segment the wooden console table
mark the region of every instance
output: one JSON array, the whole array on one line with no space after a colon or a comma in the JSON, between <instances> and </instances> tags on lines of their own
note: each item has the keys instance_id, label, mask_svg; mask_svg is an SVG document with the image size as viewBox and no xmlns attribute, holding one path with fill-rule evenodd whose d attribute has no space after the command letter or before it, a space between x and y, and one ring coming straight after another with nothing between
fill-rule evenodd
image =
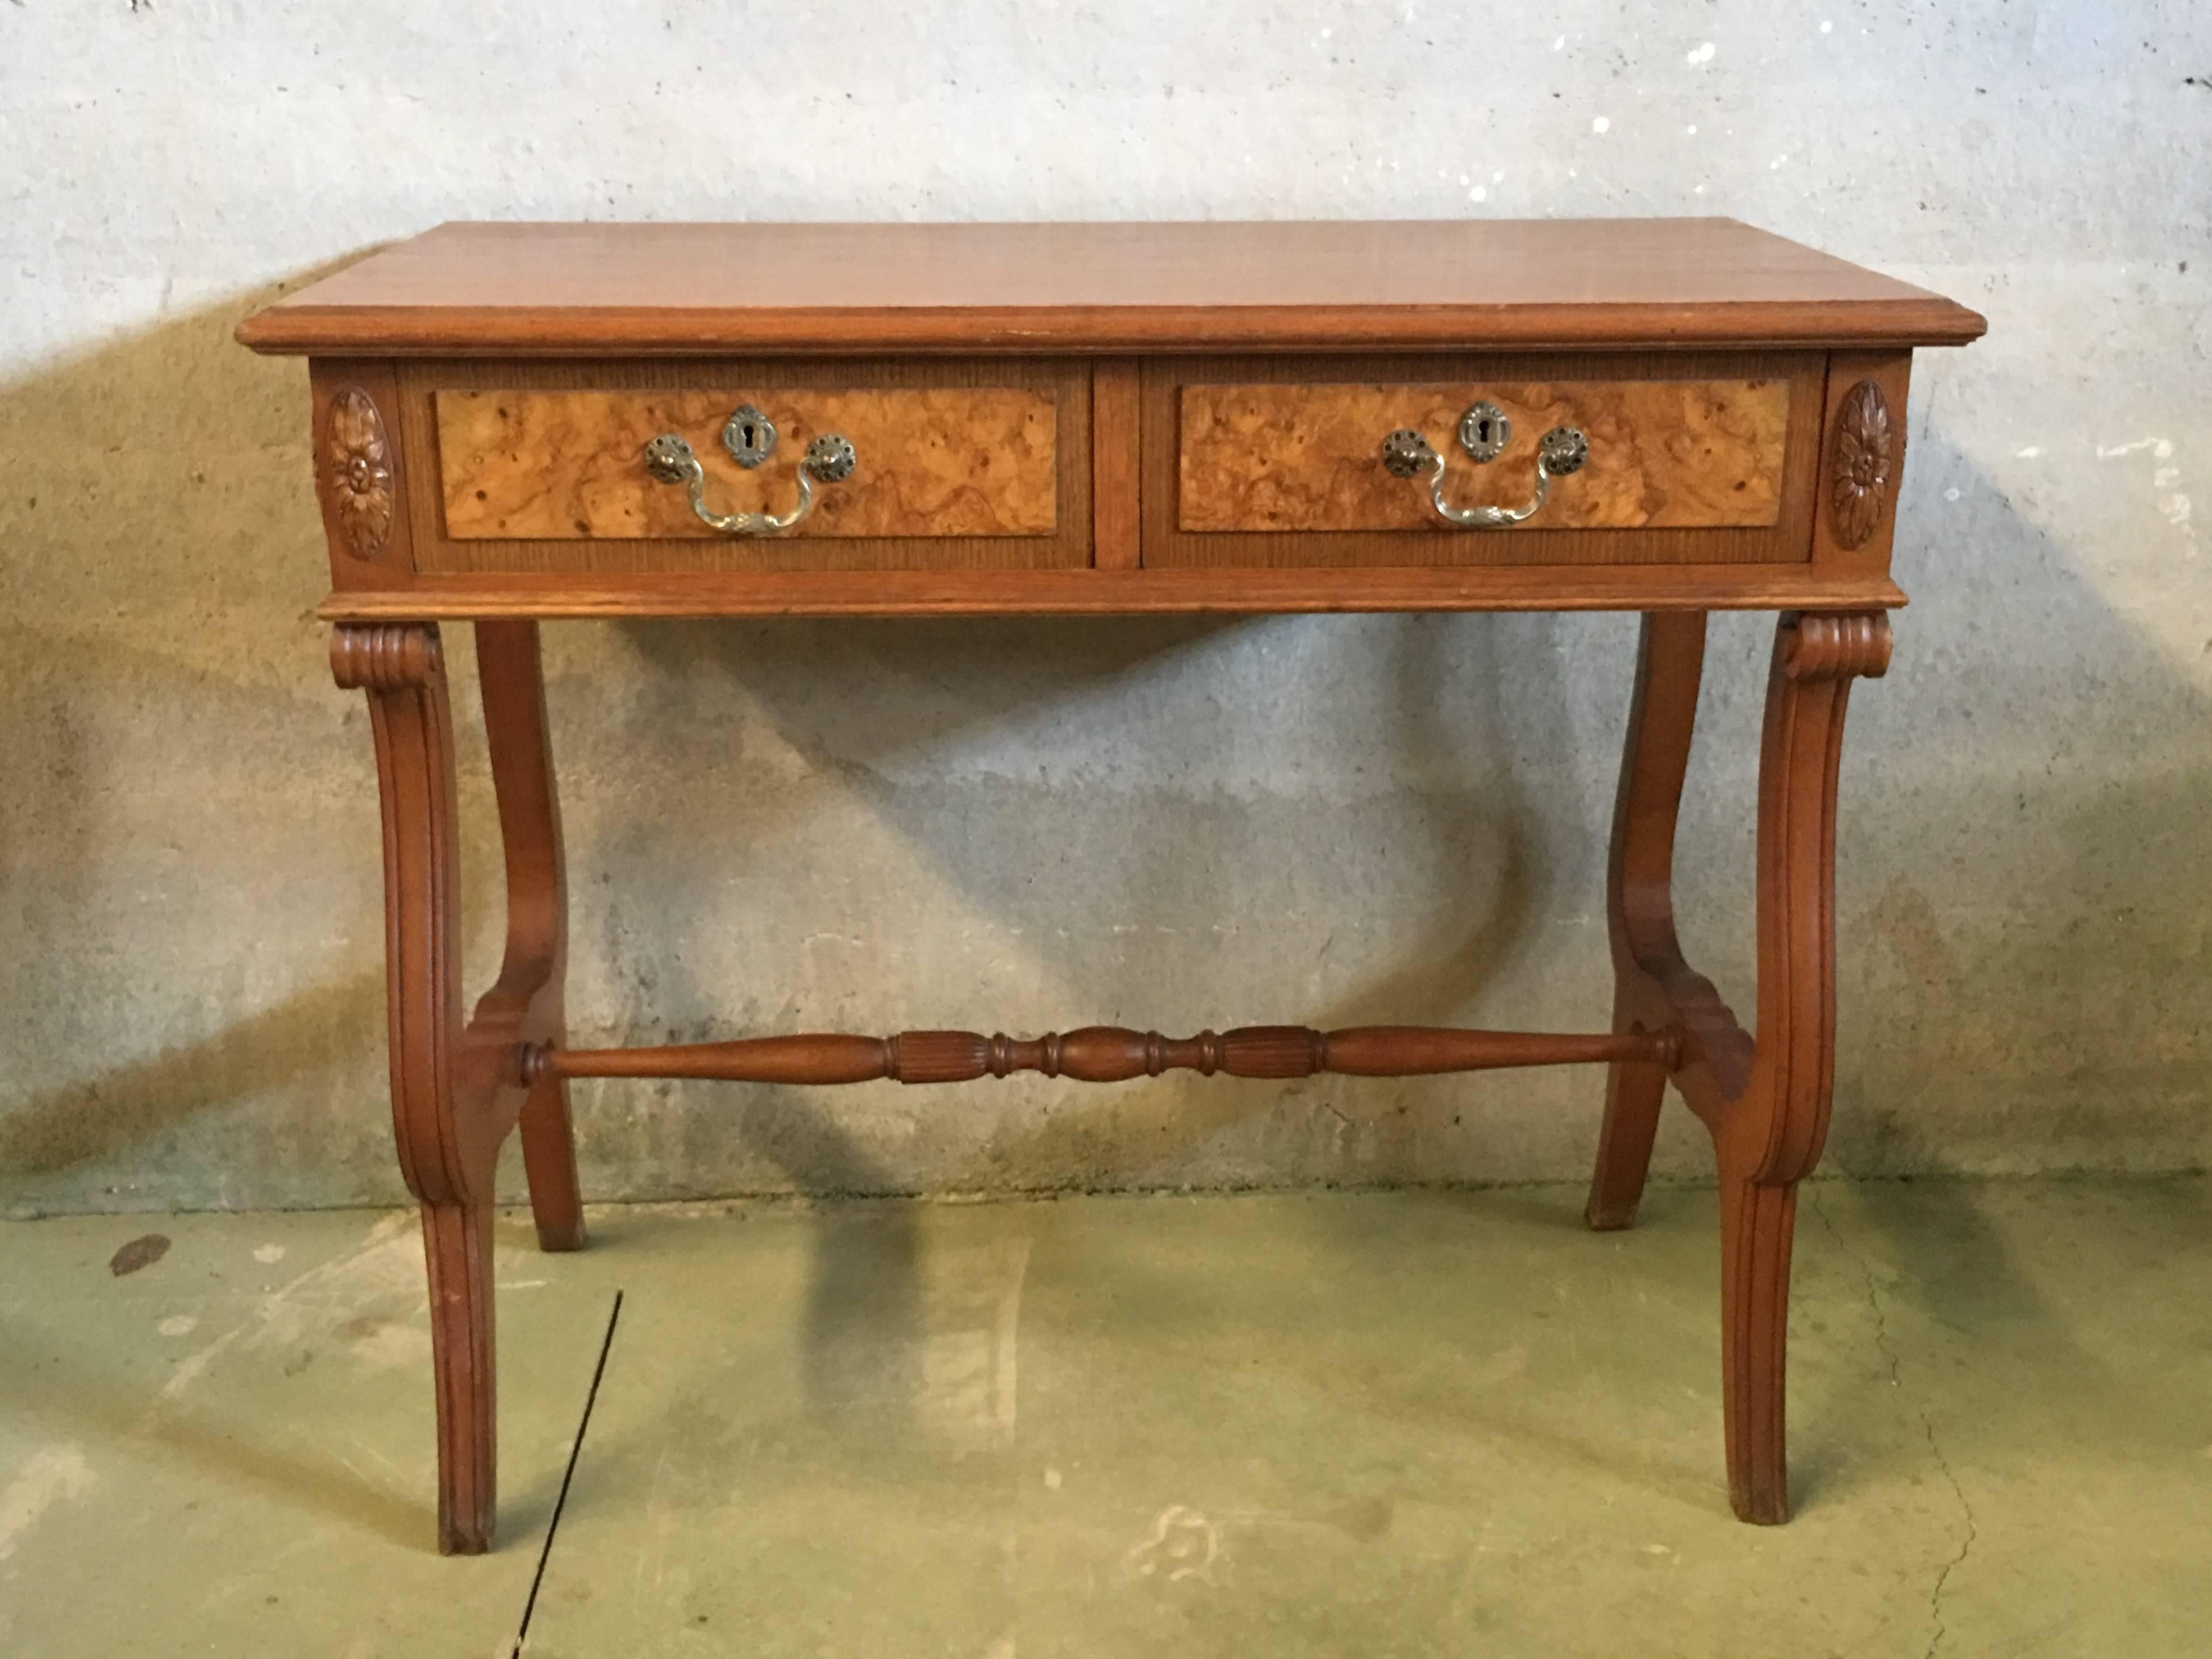
<instances>
[{"instance_id":1,"label":"wooden console table","mask_svg":"<svg viewBox=\"0 0 2212 1659\"><path fill-rule=\"evenodd\" d=\"M251 348L310 357L315 481L329 543L335 676L370 701L383 809L392 1109L400 1163L422 1208L431 1291L443 1550L483 1551L495 1528L492 1176L499 1146L519 1126L539 1239L550 1250L584 1243L565 1082L574 1076L942 1083L1024 1071L1106 1082L1183 1067L1243 1078L1410 1074L1583 1061L1609 1067L1589 1224L1631 1224L1669 1080L1713 1135L1722 1189L1723 1396L1729 1493L1744 1520L1785 1519L1784 1334L1795 1191L1822 1149L1833 1070L1832 847L1842 722L1850 681L1885 671L1899 592L1887 574L1911 348L1971 341L1984 320L1955 303L1726 220L1122 225L446 225L258 312L238 331ZM577 1051L564 1044L565 887L536 623L550 617L1533 610L1644 612L1613 839L1607 896L1617 989L1609 1030L1587 1035L1255 1026L1185 1038L1096 1026L1027 1041L953 1031L775 1036L685 1047ZM1757 807L1757 1012L1748 1030L1678 951L1669 897L1672 845L1692 732L1708 611L1777 611ZM455 793L440 621L472 621L507 868L508 948L499 979L465 1015L458 966Z\"/></svg>"}]
</instances>

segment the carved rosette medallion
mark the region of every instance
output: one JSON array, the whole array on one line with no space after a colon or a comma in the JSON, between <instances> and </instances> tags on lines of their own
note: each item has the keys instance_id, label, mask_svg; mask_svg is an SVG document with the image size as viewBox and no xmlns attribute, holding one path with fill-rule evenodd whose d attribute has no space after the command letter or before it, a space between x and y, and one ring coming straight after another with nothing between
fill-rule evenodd
<instances>
[{"instance_id":1,"label":"carved rosette medallion","mask_svg":"<svg viewBox=\"0 0 2212 1659\"><path fill-rule=\"evenodd\" d=\"M1839 409L1832 437L1831 515L1835 538L1841 547L1851 550L1863 544L1873 533L1881 519L1893 482L1895 446L1892 416L1881 387L1873 380L1861 380L1850 390Z\"/></svg>"},{"instance_id":2,"label":"carved rosette medallion","mask_svg":"<svg viewBox=\"0 0 2212 1659\"><path fill-rule=\"evenodd\" d=\"M356 386L339 393L331 404L325 440L325 471L329 496L348 550L356 558L373 559L384 547L394 517L395 498L389 441L381 416L367 392Z\"/></svg>"}]
</instances>

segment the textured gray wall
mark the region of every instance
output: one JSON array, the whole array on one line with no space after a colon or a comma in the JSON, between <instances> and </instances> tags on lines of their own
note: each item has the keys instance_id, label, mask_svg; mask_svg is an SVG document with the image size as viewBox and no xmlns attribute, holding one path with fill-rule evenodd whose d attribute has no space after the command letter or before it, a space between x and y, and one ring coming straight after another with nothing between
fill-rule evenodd
<instances>
[{"instance_id":1,"label":"textured gray wall","mask_svg":"<svg viewBox=\"0 0 2212 1659\"><path fill-rule=\"evenodd\" d=\"M9 1L0 8L0 1207L325 1204L397 1194L383 1103L377 833L365 712L327 679L303 370L228 343L243 310L374 245L453 216L980 218L1731 214L1950 293L1990 315L1984 344L1924 356L1913 390L1896 668L1856 698L1844 778L1838 1162L1854 1171L2172 1169L2204 1161L2212 969L2212 580L2190 495L2207 489L2212 23L2201 3L1657 3L781 6ZM810 1027L1392 1018L1588 1026L1607 1009L1601 858L1634 626L1620 617L554 627L547 638L574 876L576 1036L586 1042ZM1599 1085L1586 1071L1415 1082L790 1091L614 1085L578 1091L592 1194L1540 1177L1583 1170ZM1680 883L1693 954L1747 1000L1749 817L1765 626L1718 622ZM471 983L489 972L501 920L466 633L449 629L464 726ZM1676 1111L1662 1160L1695 1172L1705 1151Z\"/></svg>"}]
</instances>

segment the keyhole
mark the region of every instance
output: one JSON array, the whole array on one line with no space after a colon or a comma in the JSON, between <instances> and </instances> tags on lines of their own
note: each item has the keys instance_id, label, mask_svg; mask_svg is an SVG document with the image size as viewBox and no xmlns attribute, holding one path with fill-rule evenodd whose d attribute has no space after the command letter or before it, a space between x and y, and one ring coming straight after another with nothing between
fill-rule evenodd
<instances>
[{"instance_id":1,"label":"keyhole","mask_svg":"<svg viewBox=\"0 0 2212 1659\"><path fill-rule=\"evenodd\" d=\"M1486 462L1497 457L1509 446L1512 424L1502 409L1486 398L1472 405L1463 415L1458 427L1458 437L1462 448L1476 462Z\"/></svg>"},{"instance_id":2,"label":"keyhole","mask_svg":"<svg viewBox=\"0 0 2212 1659\"><path fill-rule=\"evenodd\" d=\"M776 428L763 410L748 403L733 411L726 423L720 438L724 447L740 466L749 470L762 465L775 448L777 440Z\"/></svg>"}]
</instances>

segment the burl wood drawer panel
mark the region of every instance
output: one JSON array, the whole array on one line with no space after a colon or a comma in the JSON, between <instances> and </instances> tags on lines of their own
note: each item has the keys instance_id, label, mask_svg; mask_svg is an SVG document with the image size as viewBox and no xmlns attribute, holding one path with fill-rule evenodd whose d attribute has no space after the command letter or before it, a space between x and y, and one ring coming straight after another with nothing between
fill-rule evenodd
<instances>
[{"instance_id":1,"label":"burl wood drawer panel","mask_svg":"<svg viewBox=\"0 0 2212 1659\"><path fill-rule=\"evenodd\" d=\"M447 364L413 368L402 402L413 453L434 457L435 489L416 497L417 568L437 572L1037 568L1089 562L1089 380L1079 364L988 363ZM656 480L643 464L647 442L666 432L686 440L703 473L703 501L714 514L789 513L799 498L798 471L811 441L827 433L844 435L857 455L848 477L817 484L811 512L773 537L728 533L699 519L684 485ZM776 434L765 461L743 468L721 441L726 422L746 404L766 415Z\"/></svg>"},{"instance_id":2,"label":"burl wood drawer panel","mask_svg":"<svg viewBox=\"0 0 2212 1659\"><path fill-rule=\"evenodd\" d=\"M1268 360L1154 368L1145 392L1148 565L1733 562L1802 562L1810 556L1810 515L1825 363L1819 355L1644 356L1635 357ZM1419 430L1445 459L1443 496L1451 507L1522 507L1536 495L1539 441L1559 425L1583 431L1589 457L1579 471L1553 478L1546 504L1523 524L1484 528L1449 526L1434 511L1427 479L1395 477L1382 465L1382 438L1396 428ZM1496 458L1478 464L1458 442L1461 416L1480 400L1493 404L1510 421L1510 441Z\"/></svg>"}]
</instances>

